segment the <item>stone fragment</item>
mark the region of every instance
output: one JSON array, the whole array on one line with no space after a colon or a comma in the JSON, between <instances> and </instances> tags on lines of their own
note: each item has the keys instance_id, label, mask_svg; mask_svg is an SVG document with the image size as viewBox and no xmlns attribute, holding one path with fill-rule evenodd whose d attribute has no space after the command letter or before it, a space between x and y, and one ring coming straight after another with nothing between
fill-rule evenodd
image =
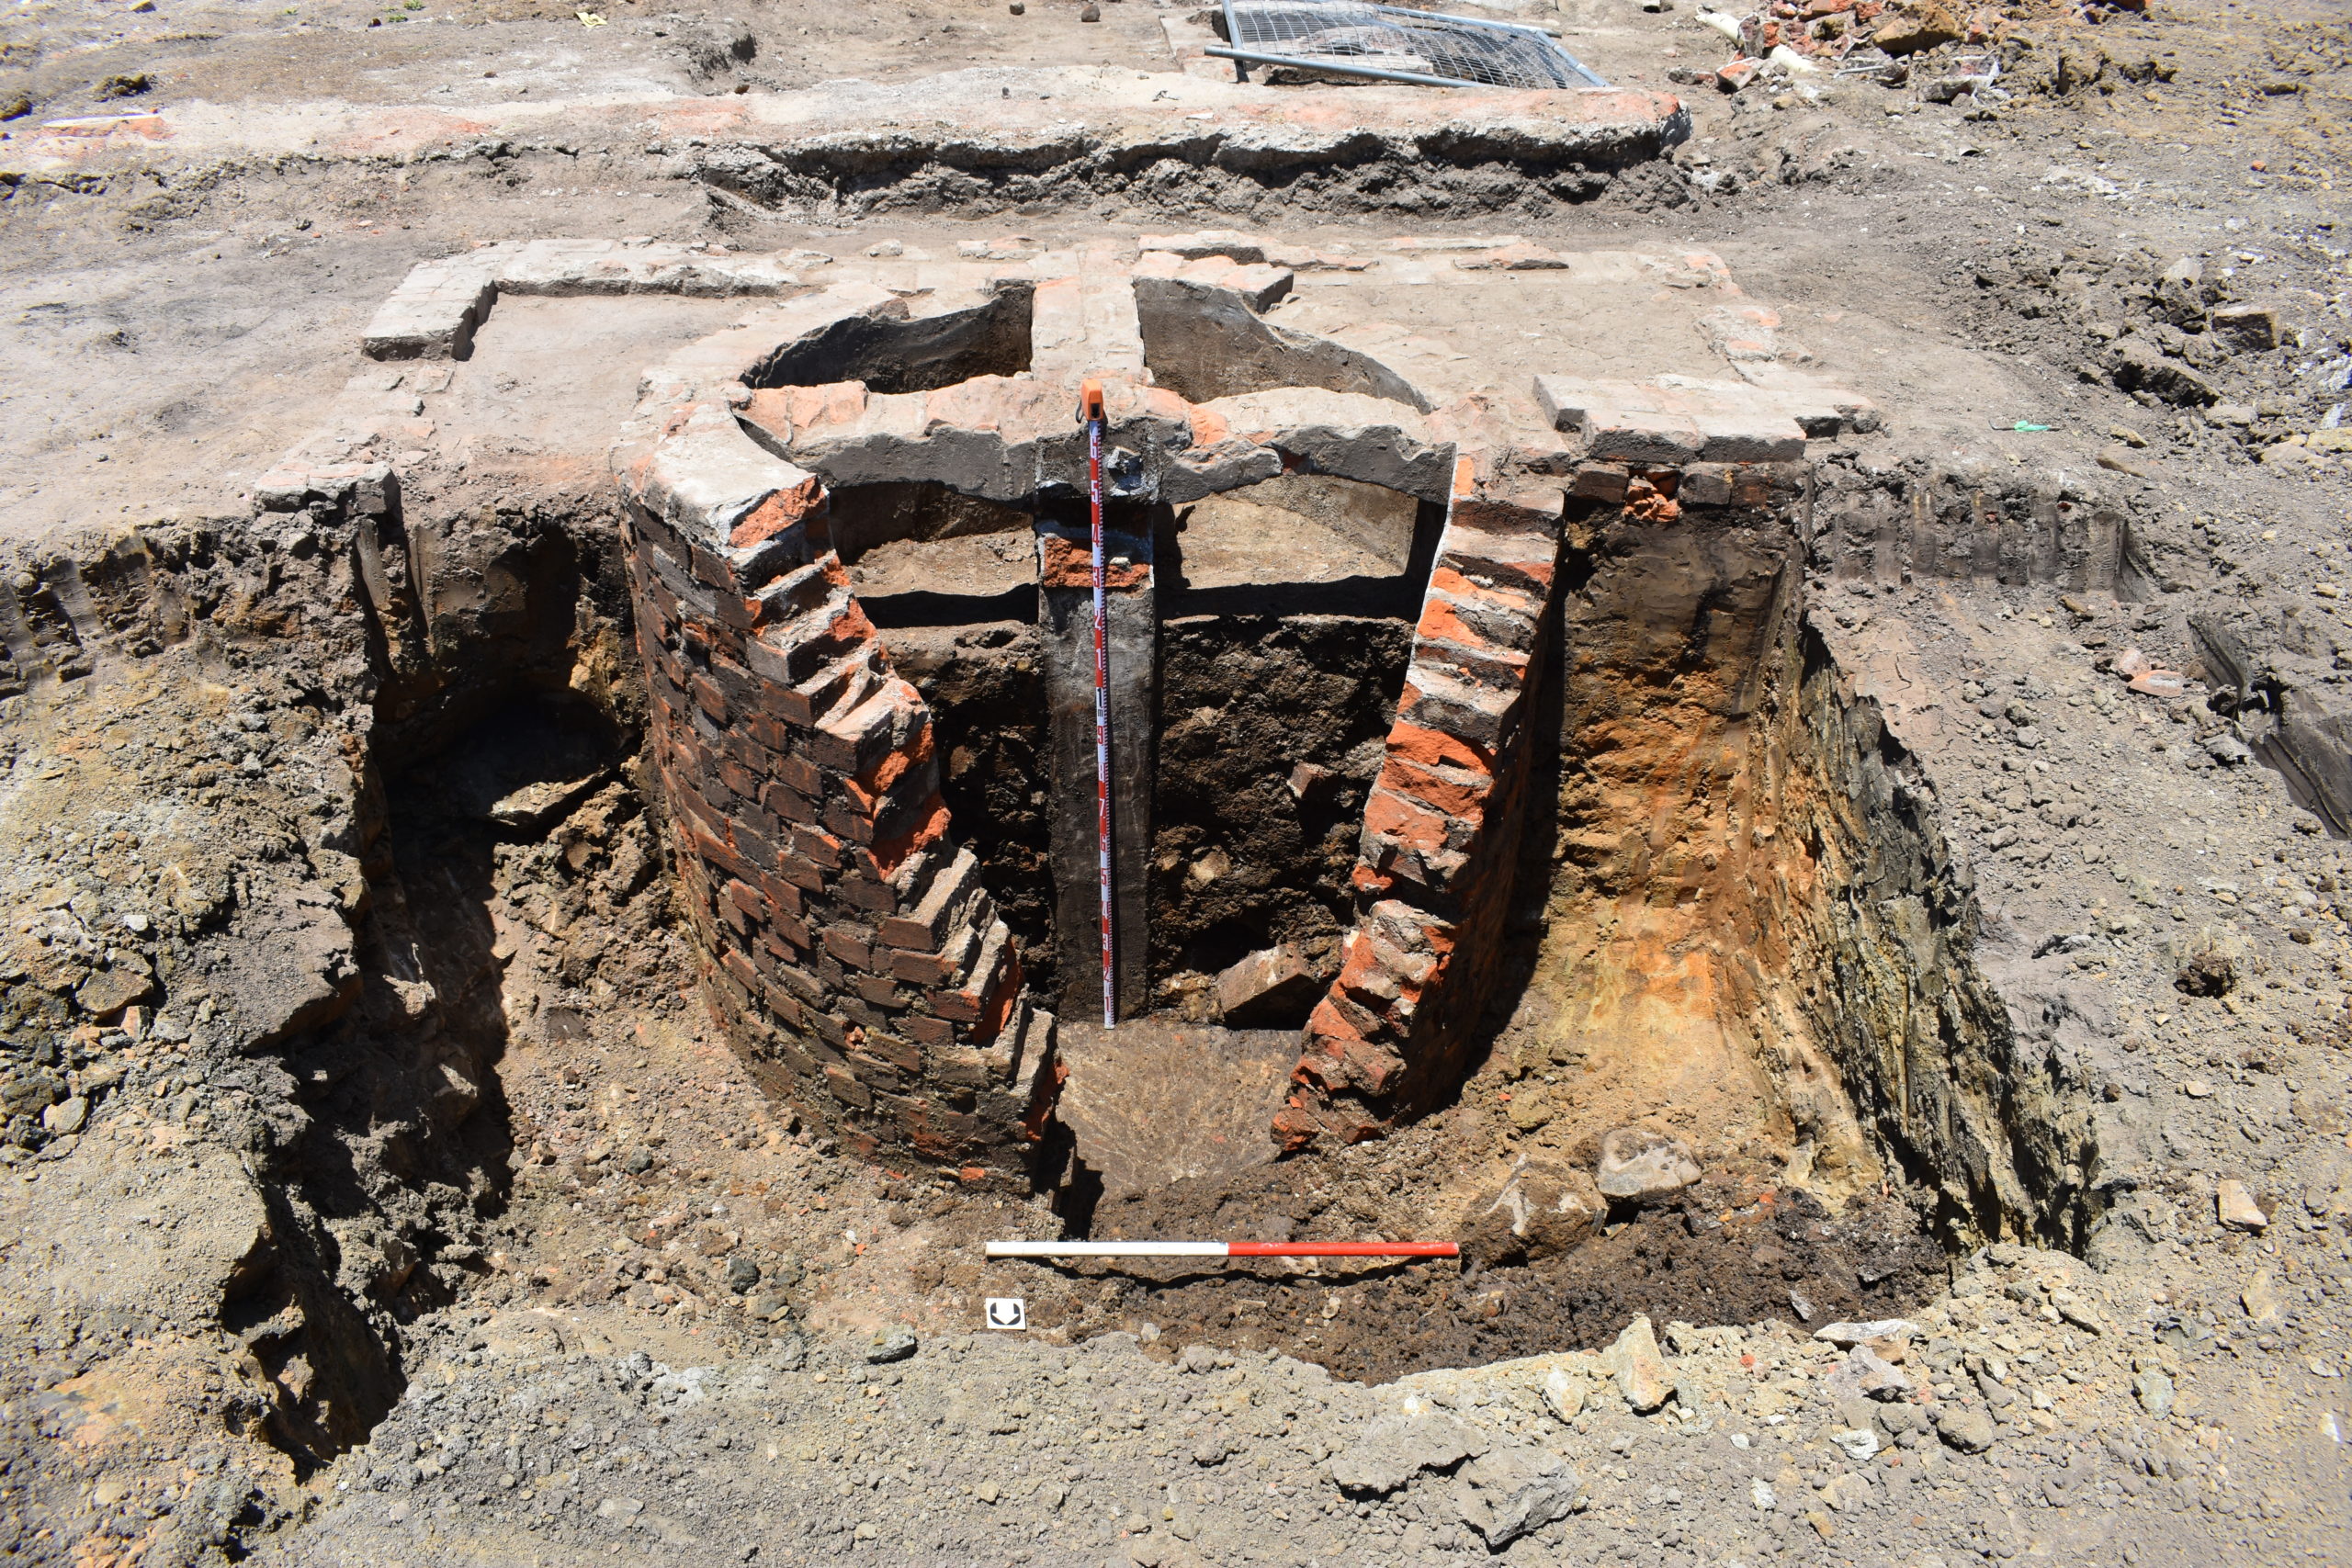
<instances>
[{"instance_id":1,"label":"stone fragment","mask_svg":"<svg viewBox=\"0 0 2352 1568\"><path fill-rule=\"evenodd\" d=\"M43 1109L40 1119L43 1129L53 1136L67 1136L81 1132L86 1121L89 1103L85 1097L75 1096Z\"/></svg>"},{"instance_id":2,"label":"stone fragment","mask_svg":"<svg viewBox=\"0 0 2352 1568\"><path fill-rule=\"evenodd\" d=\"M1140 236L1136 243L1138 254L1162 251L1190 261L1217 255L1243 265L1266 262L1268 257L1261 240L1234 230L1208 230L1181 234Z\"/></svg>"},{"instance_id":3,"label":"stone fragment","mask_svg":"<svg viewBox=\"0 0 2352 1568\"><path fill-rule=\"evenodd\" d=\"M2268 306L2244 303L2217 306L2209 318L2213 335L2237 352L2266 352L2278 347L2281 337L2277 311Z\"/></svg>"},{"instance_id":4,"label":"stone fragment","mask_svg":"<svg viewBox=\"0 0 2352 1568\"><path fill-rule=\"evenodd\" d=\"M1865 1427L1832 1430L1829 1438L1855 1462L1867 1461L1878 1452L1881 1445L1876 1433Z\"/></svg>"},{"instance_id":5,"label":"stone fragment","mask_svg":"<svg viewBox=\"0 0 2352 1568\"><path fill-rule=\"evenodd\" d=\"M1929 50L1962 38L1962 27L1951 12L1936 0L1918 0L1901 10L1890 9L1871 37L1871 41L1889 55L1897 57Z\"/></svg>"},{"instance_id":6,"label":"stone fragment","mask_svg":"<svg viewBox=\"0 0 2352 1568\"><path fill-rule=\"evenodd\" d=\"M1917 1337L1919 1329L1910 1320L1897 1318L1862 1322L1833 1322L1814 1332L1813 1338L1847 1348L1873 1340L1894 1339L1905 1341Z\"/></svg>"},{"instance_id":7,"label":"stone fragment","mask_svg":"<svg viewBox=\"0 0 2352 1568\"><path fill-rule=\"evenodd\" d=\"M2264 1230L2269 1223L2268 1218L2243 1182L2226 1179L2219 1183L2216 1190L2218 1221L2225 1227L2251 1232Z\"/></svg>"},{"instance_id":8,"label":"stone fragment","mask_svg":"<svg viewBox=\"0 0 2352 1568\"><path fill-rule=\"evenodd\" d=\"M2169 1376L2162 1371L2154 1369L2136 1374L2132 1381L2133 1393L2148 1415L2161 1418L2168 1415L2173 1408L2176 1393L2174 1383Z\"/></svg>"},{"instance_id":9,"label":"stone fragment","mask_svg":"<svg viewBox=\"0 0 2352 1568\"><path fill-rule=\"evenodd\" d=\"M1490 1551L1498 1551L1524 1535L1566 1517L1573 1508L1579 1478L1560 1458L1531 1446L1515 1446L1493 1450L1464 1464L1455 1482L1454 1499L1458 1517L1483 1538Z\"/></svg>"},{"instance_id":10,"label":"stone fragment","mask_svg":"<svg viewBox=\"0 0 2352 1568\"><path fill-rule=\"evenodd\" d=\"M920 1343L911 1328L886 1328L865 1343L865 1359L869 1366L883 1366L890 1361L904 1361L914 1354Z\"/></svg>"},{"instance_id":11,"label":"stone fragment","mask_svg":"<svg viewBox=\"0 0 2352 1568\"><path fill-rule=\"evenodd\" d=\"M1698 1181L1702 1172L1687 1144L1669 1135L1645 1128L1623 1128L1611 1131L1602 1140L1597 1173L1598 1189L1608 1199L1637 1204L1664 1201Z\"/></svg>"},{"instance_id":12,"label":"stone fragment","mask_svg":"<svg viewBox=\"0 0 2352 1568\"><path fill-rule=\"evenodd\" d=\"M1544 1258L1567 1250L1588 1239L1606 1207L1592 1181L1577 1169L1522 1162L1498 1189L1491 1190L1474 1200L1459 1237L1464 1257L1484 1265Z\"/></svg>"},{"instance_id":13,"label":"stone fragment","mask_svg":"<svg viewBox=\"0 0 2352 1568\"><path fill-rule=\"evenodd\" d=\"M1329 1468L1335 1483L1348 1492L1385 1494L1406 1484L1423 1469L1443 1470L1488 1451L1486 1436L1456 1418L1429 1407L1376 1418L1356 1441L1331 1458Z\"/></svg>"},{"instance_id":14,"label":"stone fragment","mask_svg":"<svg viewBox=\"0 0 2352 1568\"><path fill-rule=\"evenodd\" d=\"M2246 1280L2240 1292L2241 1303L2249 1321L2257 1325L2277 1323L2282 1314L2273 1276L2267 1270L2258 1270Z\"/></svg>"},{"instance_id":15,"label":"stone fragment","mask_svg":"<svg viewBox=\"0 0 2352 1568\"><path fill-rule=\"evenodd\" d=\"M1317 804L1328 798L1338 783L1338 775L1330 769L1308 762L1300 762L1295 766L1289 777L1288 787L1294 798L1303 803Z\"/></svg>"},{"instance_id":16,"label":"stone fragment","mask_svg":"<svg viewBox=\"0 0 2352 1568\"><path fill-rule=\"evenodd\" d=\"M1562 1422L1572 1422L1582 1413L1589 1393L1589 1384L1585 1379L1572 1375L1566 1369L1555 1367L1546 1373L1543 1386L1543 1395L1546 1407Z\"/></svg>"},{"instance_id":17,"label":"stone fragment","mask_svg":"<svg viewBox=\"0 0 2352 1568\"><path fill-rule=\"evenodd\" d=\"M2235 738L2224 731L2218 731L2201 742L2201 749L2218 763L2227 767L2242 765L2253 760L2253 752Z\"/></svg>"},{"instance_id":18,"label":"stone fragment","mask_svg":"<svg viewBox=\"0 0 2352 1568\"><path fill-rule=\"evenodd\" d=\"M1868 1345L1855 1345L1845 1361L1826 1380L1826 1391L1834 1399L1858 1395L1871 1400L1890 1401L1906 1397L1911 1391L1910 1383L1900 1370L1875 1353Z\"/></svg>"},{"instance_id":19,"label":"stone fragment","mask_svg":"<svg viewBox=\"0 0 2352 1568\"><path fill-rule=\"evenodd\" d=\"M1647 1414L1661 1407L1674 1390L1649 1317L1637 1314L1603 1355L1603 1362L1615 1377L1620 1393L1635 1414Z\"/></svg>"},{"instance_id":20,"label":"stone fragment","mask_svg":"<svg viewBox=\"0 0 2352 1568\"><path fill-rule=\"evenodd\" d=\"M133 1004L146 1000L154 991L153 976L137 968L122 965L96 973L82 983L75 992L75 1000L84 1010L96 1017L105 1017Z\"/></svg>"},{"instance_id":21,"label":"stone fragment","mask_svg":"<svg viewBox=\"0 0 2352 1568\"><path fill-rule=\"evenodd\" d=\"M1938 1409L1933 1417L1940 1438L1950 1447L1965 1453L1977 1453L1987 1450L1996 1439L1997 1432L1990 1415L1982 1410L1945 1405Z\"/></svg>"},{"instance_id":22,"label":"stone fragment","mask_svg":"<svg viewBox=\"0 0 2352 1568\"><path fill-rule=\"evenodd\" d=\"M1305 953L1296 944L1285 943L1250 953L1217 976L1216 993L1221 1019L1227 1027L1239 1029L1295 1027L1302 1024L1327 987L1309 966Z\"/></svg>"}]
</instances>

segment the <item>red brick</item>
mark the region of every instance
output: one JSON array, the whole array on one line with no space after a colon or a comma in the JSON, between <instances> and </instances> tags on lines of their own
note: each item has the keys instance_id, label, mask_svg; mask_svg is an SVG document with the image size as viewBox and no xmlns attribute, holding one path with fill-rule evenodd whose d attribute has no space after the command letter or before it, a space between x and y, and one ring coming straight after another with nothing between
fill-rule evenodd
<instances>
[{"instance_id":1,"label":"red brick","mask_svg":"<svg viewBox=\"0 0 2352 1568\"><path fill-rule=\"evenodd\" d=\"M813 762L800 755L779 755L773 773L776 781L803 796L815 801L824 795L825 777Z\"/></svg>"},{"instance_id":2,"label":"red brick","mask_svg":"<svg viewBox=\"0 0 2352 1568\"><path fill-rule=\"evenodd\" d=\"M952 819L943 796L935 795L913 814L912 824L900 833L872 845L871 857L878 874L888 879L908 860L930 846L945 841Z\"/></svg>"},{"instance_id":3,"label":"red brick","mask_svg":"<svg viewBox=\"0 0 2352 1568\"><path fill-rule=\"evenodd\" d=\"M928 987L936 987L952 978L956 968L955 961L934 954L893 949L889 956L889 971L893 976L908 983Z\"/></svg>"},{"instance_id":4,"label":"red brick","mask_svg":"<svg viewBox=\"0 0 2352 1568\"><path fill-rule=\"evenodd\" d=\"M886 754L912 739L918 728L928 717L919 695L902 680L894 677L852 711L831 716L812 732L808 755L820 764L854 776L865 773L882 761Z\"/></svg>"},{"instance_id":5,"label":"red brick","mask_svg":"<svg viewBox=\"0 0 2352 1568\"><path fill-rule=\"evenodd\" d=\"M829 1064L822 1071L828 1088L834 1097L844 1103L859 1109L869 1108L872 1103L872 1092L844 1066Z\"/></svg>"},{"instance_id":6,"label":"red brick","mask_svg":"<svg viewBox=\"0 0 2352 1568\"><path fill-rule=\"evenodd\" d=\"M1429 768L1392 754L1385 761L1377 782L1378 787L1412 799L1453 818L1473 818L1483 817L1495 781L1484 769Z\"/></svg>"},{"instance_id":7,"label":"red brick","mask_svg":"<svg viewBox=\"0 0 2352 1568\"><path fill-rule=\"evenodd\" d=\"M1387 755L1425 766L1444 766L1487 772L1491 763L1490 756L1453 735L1400 721L1392 728L1386 741Z\"/></svg>"},{"instance_id":8,"label":"red brick","mask_svg":"<svg viewBox=\"0 0 2352 1568\"><path fill-rule=\"evenodd\" d=\"M872 947L862 932L835 925L826 929L820 933L820 940L823 949L849 967L860 971L867 971L874 967L874 955Z\"/></svg>"},{"instance_id":9,"label":"red brick","mask_svg":"<svg viewBox=\"0 0 2352 1568\"><path fill-rule=\"evenodd\" d=\"M758 798L764 808L784 822L803 826L813 826L819 821L820 812L814 801L775 779L771 779L760 791Z\"/></svg>"},{"instance_id":10,"label":"red brick","mask_svg":"<svg viewBox=\"0 0 2352 1568\"><path fill-rule=\"evenodd\" d=\"M1576 497L1612 503L1622 502L1626 490L1628 471L1624 465L1611 463L1588 463L1579 468L1569 492Z\"/></svg>"},{"instance_id":11,"label":"red brick","mask_svg":"<svg viewBox=\"0 0 2352 1568\"><path fill-rule=\"evenodd\" d=\"M815 829L794 828L787 837L786 846L793 854L828 870L839 870L843 863L843 847L840 840Z\"/></svg>"},{"instance_id":12,"label":"red brick","mask_svg":"<svg viewBox=\"0 0 2352 1568\"><path fill-rule=\"evenodd\" d=\"M757 799L760 784L748 769L730 758L718 762L716 773L718 782L733 795L746 800Z\"/></svg>"},{"instance_id":13,"label":"red brick","mask_svg":"<svg viewBox=\"0 0 2352 1568\"><path fill-rule=\"evenodd\" d=\"M913 1014L902 1020L899 1026L926 1048L937 1049L945 1047L955 1043L956 1032L951 1023L941 1019Z\"/></svg>"},{"instance_id":14,"label":"red brick","mask_svg":"<svg viewBox=\"0 0 2352 1568\"><path fill-rule=\"evenodd\" d=\"M873 1006L888 1009L900 1009L909 1005L910 998L888 976L860 975L852 981L853 989L864 999Z\"/></svg>"},{"instance_id":15,"label":"red brick","mask_svg":"<svg viewBox=\"0 0 2352 1568\"><path fill-rule=\"evenodd\" d=\"M804 913L805 906L803 889L774 874L766 874L752 879L768 900L772 909L795 916Z\"/></svg>"},{"instance_id":16,"label":"red brick","mask_svg":"<svg viewBox=\"0 0 2352 1568\"><path fill-rule=\"evenodd\" d=\"M1447 847L1455 830L1455 823L1446 815L1392 792L1375 787L1367 803L1363 823L1366 835L1378 834L1417 849L1438 850Z\"/></svg>"},{"instance_id":17,"label":"red brick","mask_svg":"<svg viewBox=\"0 0 2352 1568\"><path fill-rule=\"evenodd\" d=\"M689 680L688 688L696 704L716 721L725 723L728 714L725 699L717 685L705 675L697 674Z\"/></svg>"},{"instance_id":18,"label":"red brick","mask_svg":"<svg viewBox=\"0 0 2352 1568\"><path fill-rule=\"evenodd\" d=\"M877 882L861 873L846 873L835 882L833 892L842 901L870 915L882 916L895 908L898 901L896 891L887 884Z\"/></svg>"}]
</instances>

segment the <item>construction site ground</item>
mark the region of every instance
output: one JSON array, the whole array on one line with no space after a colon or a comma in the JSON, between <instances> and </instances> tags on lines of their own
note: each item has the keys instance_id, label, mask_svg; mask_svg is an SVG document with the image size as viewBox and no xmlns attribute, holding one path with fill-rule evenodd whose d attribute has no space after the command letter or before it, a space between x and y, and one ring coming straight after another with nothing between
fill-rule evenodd
<instances>
[{"instance_id":1,"label":"construction site ground","mask_svg":"<svg viewBox=\"0 0 2352 1568\"><path fill-rule=\"evenodd\" d=\"M2214 750L2201 709L2127 692L2108 665L2127 646L2185 667L2193 612L2300 604L2328 642L2352 554L2352 447L2339 444L2352 340L2352 27L2333 6L2152 0L2145 12L2018 5L2001 24L2031 39L1992 97L1942 104L1867 76L1696 85L1731 50L1688 1L1568 0L1543 18L1612 85L1679 96L1690 130L1667 159L1570 203L1434 178L1400 204L1299 205L1250 186L1209 208L1069 188L808 214L765 209L712 175L732 136L840 101L872 121L1034 98L1079 121L1227 113L1220 84L1177 70L1153 4L936 5L297 4L24 0L1 23L0 221L0 546L18 572L136 528L204 540L244 526L256 480L363 369L361 330L413 264L499 240L638 235L755 251L951 255L968 240L1073 246L1213 226L1369 254L1399 234L1516 235L1557 250L1712 251L1828 375L1883 409L1903 453L2128 492L2164 581L2136 603L1949 580L1818 579L1808 621L1922 764L1984 911L1979 962L2079 1021L2093 1095L2135 1132L2151 1174L2075 1247L1962 1244L1898 1168L1864 1191L1722 1112L1683 1130L1707 1171L1683 1197L1535 1262L1057 1266L982 1258L989 1237L1058 1234L1057 1201L854 1162L761 1095L709 1024L627 759L526 829L488 824L440 768L385 782L409 918L450 923L513 1028L496 1061L430 1089L492 1108L498 1181L480 1194L420 1189L442 1250L424 1264L379 1236L356 1290L416 1273L374 1409L288 1435L253 1392L344 1373L277 1363L241 1284L273 1232L247 1154L330 1067L92 1032L122 1073L75 1079L74 1130L0 1172L0 1556L19 1562L1082 1564L1808 1563L1927 1568L2021 1558L2094 1566L2352 1562L2352 936L2324 918L2352 864L2275 770ZM14 933L313 879L288 828L334 767L295 671L174 650L31 682L0 706L0 840ZM1169 1138L1102 1095L1071 1107L1151 1175L1091 1199L1092 1235L1396 1239L1464 1217L1523 1160L1589 1166L1600 1133L1671 1091L1671 1064L1634 1059L1587 1071L1544 1056L1566 998L1537 978L1496 1020L1492 1049L1453 1108L1384 1140L1272 1162L1229 1145L1279 1094L1280 1053L1236 1048ZM724 322L695 300L653 300L624 319L554 299L513 302L521 385L568 343L578 367L563 405L483 404L476 497L592 469L644 362ZM2115 352L2178 258L2276 308L2287 337L2199 363L2214 400L2185 404L2119 388ZM1858 1337L1952 1412L1940 1428L1854 1382ZM2234 990L2184 989L2183 953L2225 921ZM288 936L281 985L334 991L349 977ZM162 878L125 871L108 835L135 824ZM379 157L375 136L446 140L434 161ZM1025 1332L988 1331L983 1301L1022 1298ZM1825 1325L1901 1318L1909 1328L1823 1341ZM2261 1223L2231 1224L2223 1182L2245 1183ZM2045 716L2030 761L2014 739L2019 702ZM165 131L51 123L158 113ZM74 877L130 890L81 908ZM391 1021L403 976L369 977Z\"/></svg>"}]
</instances>

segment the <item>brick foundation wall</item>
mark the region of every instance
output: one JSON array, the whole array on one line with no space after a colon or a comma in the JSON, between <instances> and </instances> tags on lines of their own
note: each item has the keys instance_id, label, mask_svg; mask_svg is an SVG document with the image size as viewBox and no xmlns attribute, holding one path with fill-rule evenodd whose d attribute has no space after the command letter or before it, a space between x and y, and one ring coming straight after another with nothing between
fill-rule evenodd
<instances>
[{"instance_id":1,"label":"brick foundation wall","mask_svg":"<svg viewBox=\"0 0 2352 1568\"><path fill-rule=\"evenodd\" d=\"M1273 1130L1287 1149L1328 1137L1357 1142L1435 1107L1459 1085L1503 959L1503 932L1517 863L1534 739L1530 722L1544 675L1561 540L1560 493L1492 501L1471 493L1465 462L1437 553L1383 766L1368 801L1354 883L1362 913L1343 949L1342 970L1310 1019L1294 1094Z\"/></svg>"},{"instance_id":2,"label":"brick foundation wall","mask_svg":"<svg viewBox=\"0 0 2352 1568\"><path fill-rule=\"evenodd\" d=\"M625 524L639 643L650 698L650 747L668 807L682 897L703 958L702 986L715 1019L768 1092L794 1104L863 1157L924 1160L975 1179L1029 1176L1060 1083L1052 1016L1028 1004L1018 952L967 852L956 847L940 788L931 713L913 687L897 675L825 537L822 491L815 480L770 491L710 525L692 509L662 505L658 479L634 484Z\"/></svg>"}]
</instances>

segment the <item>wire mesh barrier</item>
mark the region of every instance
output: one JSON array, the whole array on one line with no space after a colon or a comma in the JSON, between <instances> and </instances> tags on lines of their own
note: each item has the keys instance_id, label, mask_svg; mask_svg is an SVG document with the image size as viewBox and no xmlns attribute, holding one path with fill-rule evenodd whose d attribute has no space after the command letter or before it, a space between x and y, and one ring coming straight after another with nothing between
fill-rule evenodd
<instances>
[{"instance_id":1,"label":"wire mesh barrier","mask_svg":"<svg viewBox=\"0 0 2352 1568\"><path fill-rule=\"evenodd\" d=\"M1605 88L1606 82L1539 29L1508 23L1342 0L1225 0L1227 45L1208 47L1207 54L1247 62L1374 79L1439 85L1484 85L1512 89Z\"/></svg>"}]
</instances>

